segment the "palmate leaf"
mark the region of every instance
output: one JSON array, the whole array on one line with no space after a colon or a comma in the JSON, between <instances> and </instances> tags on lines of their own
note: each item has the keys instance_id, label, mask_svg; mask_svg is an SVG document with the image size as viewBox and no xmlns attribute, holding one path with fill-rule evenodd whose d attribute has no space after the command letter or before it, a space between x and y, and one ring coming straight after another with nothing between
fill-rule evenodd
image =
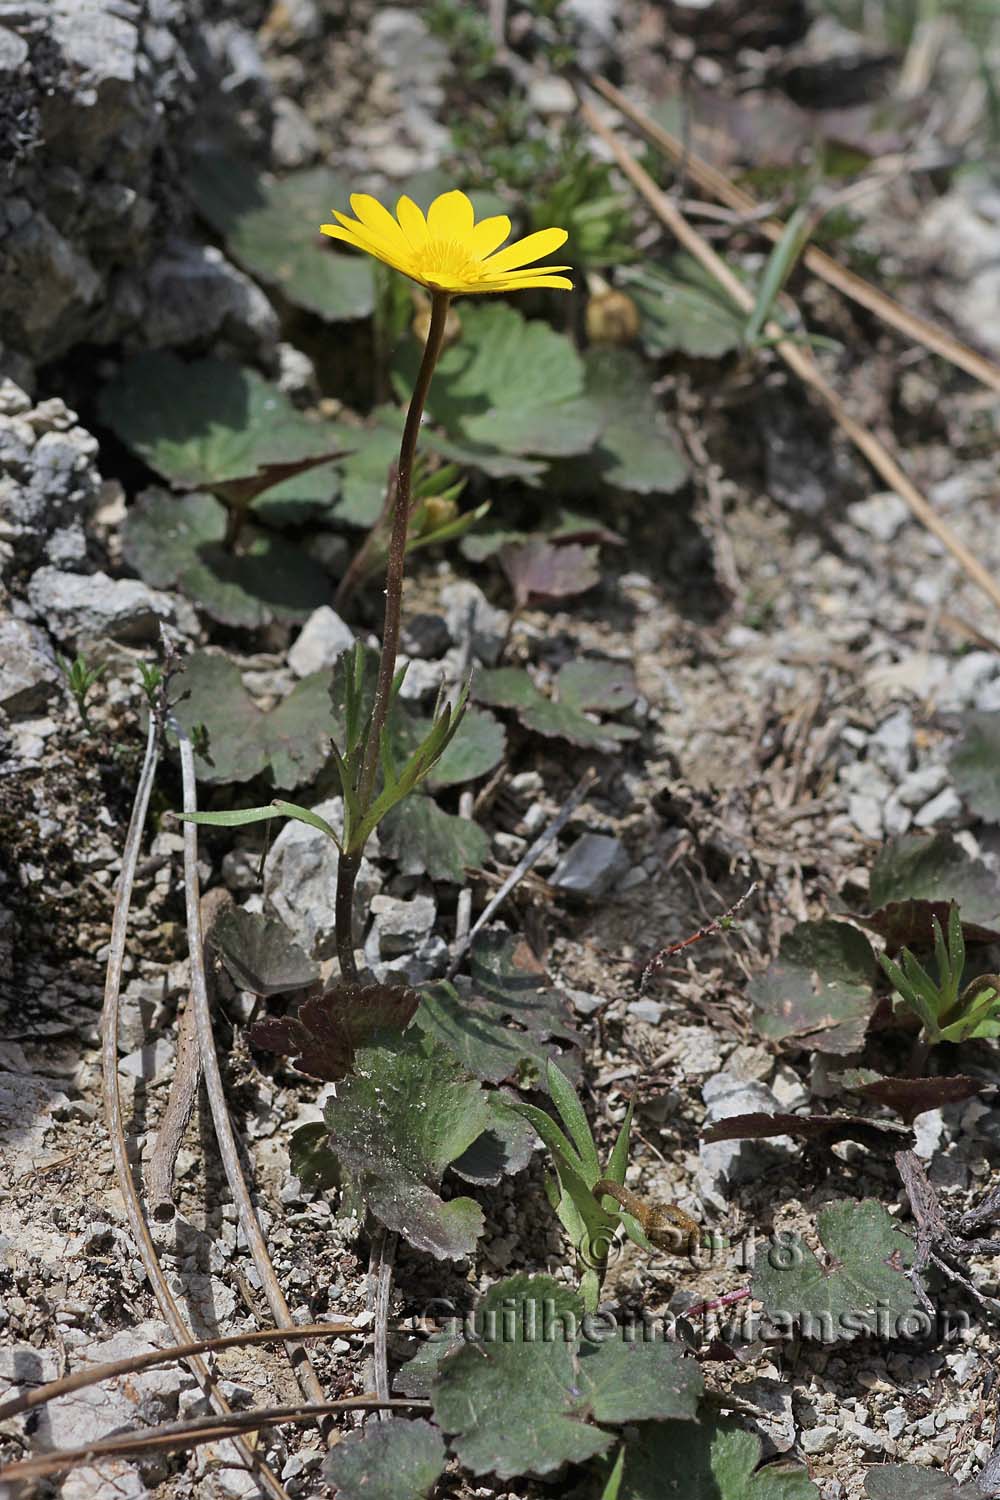
<instances>
[{"instance_id":1,"label":"palmate leaf","mask_svg":"<svg viewBox=\"0 0 1000 1500\"><path fill-rule=\"evenodd\" d=\"M262 996L271 996L302 988L319 978L319 969L293 939L284 924L276 919L248 912L238 907L230 907L221 913L211 928L208 938L209 946L215 949L233 980L241 988Z\"/></svg>"},{"instance_id":2,"label":"palmate leaf","mask_svg":"<svg viewBox=\"0 0 1000 1500\"><path fill-rule=\"evenodd\" d=\"M454 1446L461 1461L476 1474L495 1472L502 1480L521 1474L548 1475L569 1462L581 1462L607 1450L614 1436L591 1423L617 1425L653 1418L692 1421L703 1386L699 1367L678 1346L657 1338L628 1341L618 1335L594 1344L585 1338L584 1306L579 1296L549 1277L517 1275L491 1288L475 1311L475 1343L440 1340L432 1358L423 1362L420 1382L427 1388L428 1363L436 1368L430 1392L436 1418L446 1432L455 1433Z\"/></svg>"},{"instance_id":3,"label":"palmate leaf","mask_svg":"<svg viewBox=\"0 0 1000 1500\"><path fill-rule=\"evenodd\" d=\"M533 477L539 470L525 459L564 456L589 451L601 426L600 414L585 392L584 365L569 339L540 320L526 320L516 308L495 303L462 308L463 337L441 356L428 402L433 420L444 429L448 451L458 461L491 474ZM420 352L414 340L402 345L396 360L399 388L411 390Z\"/></svg>"},{"instance_id":4,"label":"palmate leaf","mask_svg":"<svg viewBox=\"0 0 1000 1500\"><path fill-rule=\"evenodd\" d=\"M762 975L752 981L748 990L754 1006L754 1024L759 1035L774 1041L793 1039L810 1049L827 1053L846 1054L860 1047L875 1005L876 960L866 937L847 922L826 921L800 923L782 940L778 957Z\"/></svg>"},{"instance_id":5,"label":"palmate leaf","mask_svg":"<svg viewBox=\"0 0 1000 1500\"><path fill-rule=\"evenodd\" d=\"M920 834L907 835L889 842L880 853L871 872L867 910L854 918L883 936L891 953L903 946L929 946L933 941L933 917L946 929L951 902L958 904L965 940L992 942L1000 936L1000 890L995 877L981 860L972 859L954 837L945 833L928 836Z\"/></svg>"},{"instance_id":6,"label":"palmate leaf","mask_svg":"<svg viewBox=\"0 0 1000 1500\"><path fill-rule=\"evenodd\" d=\"M277 620L300 620L331 599L330 581L322 568L297 546L269 533L246 527L235 552L224 544L228 519L222 502L204 492L175 497L162 490L146 490L127 514L123 529L123 551L126 559L149 585L159 588L177 588L221 624L253 629Z\"/></svg>"},{"instance_id":7,"label":"palmate leaf","mask_svg":"<svg viewBox=\"0 0 1000 1500\"><path fill-rule=\"evenodd\" d=\"M312 779L328 759L330 736L335 726L329 696L329 672L321 671L302 679L285 699L269 712L260 710L245 689L237 666L225 657L197 651L187 658L176 683L185 693L172 712L189 735L202 724L208 733L208 758L198 754L198 776L203 783L216 784L247 781L267 771L274 787L289 790Z\"/></svg>"},{"instance_id":8,"label":"palmate leaf","mask_svg":"<svg viewBox=\"0 0 1000 1500\"><path fill-rule=\"evenodd\" d=\"M759 1467L762 1451L761 1439L730 1421L705 1421L699 1424L669 1421L644 1424L627 1440L617 1458L616 1471L603 1492L607 1500L665 1500L667 1476L681 1476L683 1500L820 1500L819 1492L802 1467L784 1462Z\"/></svg>"},{"instance_id":9,"label":"palmate leaf","mask_svg":"<svg viewBox=\"0 0 1000 1500\"><path fill-rule=\"evenodd\" d=\"M491 1110L480 1084L469 1079L448 1050L412 1030L390 1044L357 1049L354 1074L339 1085L337 1097L328 1101L324 1112L333 1150L364 1204L385 1227L401 1234L411 1245L440 1259L459 1258L472 1252L485 1224L480 1207L467 1197L444 1201L438 1192L445 1169L463 1154L491 1123Z\"/></svg>"},{"instance_id":10,"label":"palmate leaf","mask_svg":"<svg viewBox=\"0 0 1000 1500\"><path fill-rule=\"evenodd\" d=\"M379 825L382 852L397 861L401 874L428 874L432 880L460 884L467 881L467 870L481 868L489 852L489 839L482 828L466 819L444 812L427 793L417 792L393 808Z\"/></svg>"},{"instance_id":11,"label":"palmate leaf","mask_svg":"<svg viewBox=\"0 0 1000 1500\"><path fill-rule=\"evenodd\" d=\"M628 664L594 659L566 663L557 676L554 686L556 697L548 698L536 688L527 673L518 668L499 668L479 673L473 683L473 694L478 701L496 707L514 709L524 727L547 737L562 738L579 747L610 753L626 741L636 738L638 732L631 727L597 722L587 716L587 711L618 712L630 706L637 696L633 674Z\"/></svg>"},{"instance_id":12,"label":"palmate leaf","mask_svg":"<svg viewBox=\"0 0 1000 1500\"><path fill-rule=\"evenodd\" d=\"M330 321L350 320L370 316L374 305L374 283L371 263L366 257L352 256L333 250L330 241L319 233L318 224L336 206L346 206L349 189L345 181L327 168L306 168L279 179L259 172L251 163L221 152L203 152L192 157L185 181L198 210L225 239L228 251L245 270L281 292L290 303Z\"/></svg>"},{"instance_id":13,"label":"palmate leaf","mask_svg":"<svg viewBox=\"0 0 1000 1500\"><path fill-rule=\"evenodd\" d=\"M129 448L172 485L186 489L206 488L256 478L264 467L324 457L341 447L338 432L298 411L281 391L248 368L214 358L187 362L166 351L147 351L131 358L100 395L101 418Z\"/></svg>"},{"instance_id":14,"label":"palmate leaf","mask_svg":"<svg viewBox=\"0 0 1000 1500\"><path fill-rule=\"evenodd\" d=\"M547 1060L560 1050L563 1070L576 1071L575 1050L579 1040L565 996L551 985L527 944L505 933L484 933L475 940L470 955L470 977L437 982L423 988L423 1002L416 1019L419 1026L447 1046L474 1076L493 1083L519 1078L530 1069L544 1086Z\"/></svg>"},{"instance_id":15,"label":"palmate leaf","mask_svg":"<svg viewBox=\"0 0 1000 1500\"><path fill-rule=\"evenodd\" d=\"M882 1205L870 1199L859 1202L845 1200L827 1205L818 1215L817 1230L827 1256L822 1262L797 1234L783 1236L758 1252L754 1267L752 1295L763 1303L765 1315L774 1325L826 1343L851 1340L863 1333L896 1338L901 1330L926 1327L926 1316L906 1273L913 1260L914 1244Z\"/></svg>"},{"instance_id":16,"label":"palmate leaf","mask_svg":"<svg viewBox=\"0 0 1000 1500\"><path fill-rule=\"evenodd\" d=\"M874 1465L868 1472L865 1479L865 1493L873 1500L986 1500L987 1495L995 1493L995 1489L982 1489L977 1483L961 1484L948 1474L923 1466L904 1464Z\"/></svg>"},{"instance_id":17,"label":"palmate leaf","mask_svg":"<svg viewBox=\"0 0 1000 1500\"><path fill-rule=\"evenodd\" d=\"M609 485L636 494L671 493L686 482L690 470L676 439L670 431L651 388L653 376L636 353L623 349L593 347L585 355L587 394L601 415L601 430L597 444L594 473Z\"/></svg>"},{"instance_id":18,"label":"palmate leaf","mask_svg":"<svg viewBox=\"0 0 1000 1500\"><path fill-rule=\"evenodd\" d=\"M745 317L724 295L715 283L692 258L679 254L664 264L627 268L622 273L622 281L639 308L642 340L650 354L659 355L678 351L692 356L714 359L740 348L744 337Z\"/></svg>"},{"instance_id":19,"label":"palmate leaf","mask_svg":"<svg viewBox=\"0 0 1000 1500\"><path fill-rule=\"evenodd\" d=\"M394 1418L387 1422L371 1423L362 1430L348 1433L327 1456L323 1466L323 1477L343 1500L427 1500L445 1467L446 1451L440 1432L424 1419L405 1420Z\"/></svg>"},{"instance_id":20,"label":"palmate leaf","mask_svg":"<svg viewBox=\"0 0 1000 1500\"><path fill-rule=\"evenodd\" d=\"M594 586L599 580L597 547L585 547L578 544L555 546L546 541L534 540L521 545L505 545L499 553L500 564L510 583L517 607L522 608L533 602L548 603L584 592Z\"/></svg>"},{"instance_id":21,"label":"palmate leaf","mask_svg":"<svg viewBox=\"0 0 1000 1500\"><path fill-rule=\"evenodd\" d=\"M1000 712L971 712L964 716L962 723L963 735L952 756L951 769L956 788L971 811L986 822L1000 823Z\"/></svg>"},{"instance_id":22,"label":"palmate leaf","mask_svg":"<svg viewBox=\"0 0 1000 1500\"><path fill-rule=\"evenodd\" d=\"M419 993L404 987L340 981L324 992L305 1001L294 1016L267 1018L256 1023L250 1030L250 1041L257 1047L291 1057L299 1071L330 1081L339 1081L353 1069L358 1048L374 1046L375 1041L390 1042L408 1026L420 1002Z\"/></svg>"}]
</instances>

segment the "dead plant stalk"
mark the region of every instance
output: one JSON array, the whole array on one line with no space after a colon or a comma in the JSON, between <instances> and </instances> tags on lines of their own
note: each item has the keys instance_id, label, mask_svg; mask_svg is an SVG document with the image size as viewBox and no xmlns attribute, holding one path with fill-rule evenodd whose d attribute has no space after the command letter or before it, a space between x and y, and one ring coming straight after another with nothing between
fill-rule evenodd
<instances>
[{"instance_id":1,"label":"dead plant stalk","mask_svg":"<svg viewBox=\"0 0 1000 1500\"><path fill-rule=\"evenodd\" d=\"M823 402L834 419L884 481L904 499L921 523L941 541L967 574L1000 610L1000 585L927 501L879 439L850 415L843 402L824 377L810 351L790 341L780 326L771 322L764 331L785 363ZM688 221L613 132L604 123L590 103L578 94L585 123L609 147L622 171L677 240L707 270L740 310L750 315L754 306L754 296Z\"/></svg>"}]
</instances>

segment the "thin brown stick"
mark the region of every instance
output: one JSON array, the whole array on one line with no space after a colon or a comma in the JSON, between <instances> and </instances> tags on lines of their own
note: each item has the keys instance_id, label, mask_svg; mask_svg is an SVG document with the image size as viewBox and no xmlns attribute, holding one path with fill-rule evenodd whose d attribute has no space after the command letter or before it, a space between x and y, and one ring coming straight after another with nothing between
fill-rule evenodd
<instances>
[{"instance_id":1,"label":"thin brown stick","mask_svg":"<svg viewBox=\"0 0 1000 1500\"><path fill-rule=\"evenodd\" d=\"M167 1102L146 1169L147 1197L153 1217L160 1222L168 1222L175 1216L174 1191L174 1172L178 1151L196 1099L201 1076L201 1066L197 1035L197 1025L193 1003L189 997L178 1026L174 1077Z\"/></svg>"},{"instance_id":2,"label":"thin brown stick","mask_svg":"<svg viewBox=\"0 0 1000 1500\"><path fill-rule=\"evenodd\" d=\"M276 1275L245 1178L228 1109L214 1039L204 963L204 945L200 915L197 840L197 824L185 820L183 832L185 894L191 974L191 999L195 1010L205 1084L222 1161L242 1228L276 1325L288 1327L294 1322ZM184 812L188 814L197 810L196 780L191 739L173 717L170 725L178 739L181 762ZM323 1402L325 1396L305 1346L288 1341L286 1347L292 1367L305 1396L312 1402Z\"/></svg>"},{"instance_id":3,"label":"thin brown stick","mask_svg":"<svg viewBox=\"0 0 1000 1500\"><path fill-rule=\"evenodd\" d=\"M807 246L801 259L810 271L908 337L957 366L989 388L1000 392L1000 367L932 321L910 311L869 282L843 266L816 246ZM774 218L759 219L760 206L753 196L730 181L722 172L684 147L679 140L631 102L620 90L599 75L586 75L587 83L625 116L648 141L677 161L684 160L686 174L701 188L749 220L773 243L782 240L786 225Z\"/></svg>"},{"instance_id":4,"label":"thin brown stick","mask_svg":"<svg viewBox=\"0 0 1000 1500\"><path fill-rule=\"evenodd\" d=\"M358 1332L352 1321L306 1325L295 1325L293 1329L264 1329L252 1330L195 1341L131 1357L82 1368L64 1377L42 1384L0 1403L0 1422L80 1389L155 1366L188 1359L193 1355L245 1345L281 1341L293 1330L296 1338L320 1338Z\"/></svg>"},{"instance_id":5,"label":"thin brown stick","mask_svg":"<svg viewBox=\"0 0 1000 1500\"><path fill-rule=\"evenodd\" d=\"M134 1456L152 1451L169 1452L227 1439L238 1440L239 1434L278 1426L285 1423L306 1424L342 1411L390 1408L396 1410L430 1411L430 1402L406 1398L394 1398L386 1402L367 1394L333 1401L232 1413L222 1417L212 1416L122 1433L85 1447L57 1451L0 1467L0 1480L5 1483L50 1476L81 1465L88 1465L105 1458Z\"/></svg>"},{"instance_id":6,"label":"thin brown stick","mask_svg":"<svg viewBox=\"0 0 1000 1500\"><path fill-rule=\"evenodd\" d=\"M389 1398L388 1356L387 1341L389 1309L395 1257L399 1236L380 1226L372 1244L369 1273L370 1277L369 1302L374 1314L373 1356L376 1395L381 1401ZM379 1420L387 1420L386 1413L379 1411Z\"/></svg>"},{"instance_id":7,"label":"thin brown stick","mask_svg":"<svg viewBox=\"0 0 1000 1500\"><path fill-rule=\"evenodd\" d=\"M595 768L588 768L550 824L545 828L511 872L465 936L456 941L447 973L447 978L452 978L456 972L463 956L477 934L517 885L531 869L548 845L558 834L598 778Z\"/></svg>"},{"instance_id":8,"label":"thin brown stick","mask_svg":"<svg viewBox=\"0 0 1000 1500\"><path fill-rule=\"evenodd\" d=\"M150 712L145 754L126 839L114 909L101 1022L102 1060L102 1085L105 1113L118 1186L123 1198L129 1225L148 1279L174 1339L179 1345L192 1342L191 1335L167 1282L142 1209L129 1158L124 1129L118 1073L118 1040L121 980L124 968L129 914L141 842L157 766L160 725L157 713ZM264 1488L277 1500L288 1500L287 1491L267 1464L238 1436L233 1445ZM192 1354L188 1364L208 1398L220 1413L228 1417L231 1411L203 1358Z\"/></svg>"},{"instance_id":9,"label":"thin brown stick","mask_svg":"<svg viewBox=\"0 0 1000 1500\"><path fill-rule=\"evenodd\" d=\"M849 414L843 402L823 376L811 352L790 341L778 324L771 322L765 330L776 351L799 378L818 395L841 428L889 486L904 499L924 526L937 536L967 574L990 599L1000 609L1000 585L921 494L880 440ZM581 99L581 110L588 127L608 145L622 170L661 220L683 246L708 271L738 307L749 315L754 305L754 296L688 221L587 102Z\"/></svg>"}]
</instances>

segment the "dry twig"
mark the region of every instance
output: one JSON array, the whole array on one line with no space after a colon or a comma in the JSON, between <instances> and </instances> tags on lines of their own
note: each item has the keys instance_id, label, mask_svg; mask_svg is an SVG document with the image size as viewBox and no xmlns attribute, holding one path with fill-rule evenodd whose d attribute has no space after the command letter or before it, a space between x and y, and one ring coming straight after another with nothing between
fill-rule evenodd
<instances>
[{"instance_id":1,"label":"dry twig","mask_svg":"<svg viewBox=\"0 0 1000 1500\"><path fill-rule=\"evenodd\" d=\"M275 1272L242 1168L226 1100L215 1046L204 962L204 942L201 927L197 857L197 825L187 820L183 828L185 894L191 974L191 997L195 1011L205 1084L225 1173L237 1209L239 1220L276 1325L288 1327L294 1322ZM184 810L187 814L197 810L196 783L193 750L189 736L173 717L170 723L180 746ZM325 1396L307 1351L301 1344L286 1343L290 1361L304 1395L312 1402L323 1402Z\"/></svg>"},{"instance_id":2,"label":"dry twig","mask_svg":"<svg viewBox=\"0 0 1000 1500\"><path fill-rule=\"evenodd\" d=\"M168 1285L146 1222L132 1172L124 1131L118 1073L118 1037L121 981L123 973L130 906L141 842L158 761L159 715L150 711L145 754L122 858L122 868L114 907L101 1026L102 1048L102 1085L106 1119L119 1189L124 1199L128 1221L146 1273L164 1317L177 1344L192 1343L191 1334ZM288 1500L287 1491L265 1462L237 1435L234 1446L258 1480L276 1500ZM205 1393L224 1418L232 1413L201 1355L191 1355L188 1363Z\"/></svg>"},{"instance_id":3,"label":"dry twig","mask_svg":"<svg viewBox=\"0 0 1000 1500\"><path fill-rule=\"evenodd\" d=\"M402 1397L383 1402L370 1394L344 1399L231 1413L125 1432L96 1442L89 1446L48 1453L0 1467L0 1482L8 1483L54 1475L78 1466L91 1464L104 1458L129 1457L152 1452L172 1452L226 1439L240 1440L238 1435L288 1423L303 1425L338 1412L389 1407L395 1410L430 1411L430 1402ZM289 1500L282 1488L279 1492Z\"/></svg>"},{"instance_id":4,"label":"dry twig","mask_svg":"<svg viewBox=\"0 0 1000 1500\"><path fill-rule=\"evenodd\" d=\"M575 809L584 798L597 778L597 771L590 767L577 784L555 818L539 836L514 868L490 901L465 937L457 941L447 973L447 978L452 978L456 972L463 956L477 934L537 861L547 846L557 836Z\"/></svg>"},{"instance_id":5,"label":"dry twig","mask_svg":"<svg viewBox=\"0 0 1000 1500\"><path fill-rule=\"evenodd\" d=\"M0 1422L80 1389L128 1374L136 1373L151 1367L183 1360L204 1352L217 1351L241 1345L281 1341L291 1329L257 1329L200 1340L114 1361L84 1367L58 1379L42 1384L0 1403ZM351 1321L308 1325L294 1325L295 1338L320 1338L358 1332Z\"/></svg>"},{"instance_id":6,"label":"dry twig","mask_svg":"<svg viewBox=\"0 0 1000 1500\"><path fill-rule=\"evenodd\" d=\"M913 340L962 369L989 388L1000 392L1000 367L929 320L902 307L881 290L843 266L816 246L807 246L801 259L809 270ZM759 219L760 206L751 194L733 184L722 172L690 151L682 142L633 104L620 90L599 75L587 75L586 82L626 117L648 141L678 162L683 161L686 174L700 187L759 228L775 244L782 239L786 226L777 219Z\"/></svg>"},{"instance_id":7,"label":"dry twig","mask_svg":"<svg viewBox=\"0 0 1000 1500\"><path fill-rule=\"evenodd\" d=\"M879 439L853 417L823 375L810 351L791 341L781 327L772 321L764 330L779 355L800 379L819 396L837 423L886 483L907 502L916 517L940 540L980 589L1000 608L1000 585L927 501ZM754 306L754 296L688 221L586 100L581 98L581 111L588 126L611 149L620 168L683 247L709 272L738 308L750 315Z\"/></svg>"}]
</instances>

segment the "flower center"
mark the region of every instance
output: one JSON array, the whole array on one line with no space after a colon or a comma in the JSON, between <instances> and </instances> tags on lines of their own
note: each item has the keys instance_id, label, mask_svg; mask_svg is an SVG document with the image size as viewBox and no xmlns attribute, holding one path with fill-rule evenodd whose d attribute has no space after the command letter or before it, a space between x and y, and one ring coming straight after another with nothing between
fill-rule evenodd
<instances>
[{"instance_id":1,"label":"flower center","mask_svg":"<svg viewBox=\"0 0 1000 1500\"><path fill-rule=\"evenodd\" d=\"M458 241L429 240L416 256L416 267L420 276L430 281L441 280L451 282L477 282L483 278L483 263L471 257L466 247Z\"/></svg>"}]
</instances>

